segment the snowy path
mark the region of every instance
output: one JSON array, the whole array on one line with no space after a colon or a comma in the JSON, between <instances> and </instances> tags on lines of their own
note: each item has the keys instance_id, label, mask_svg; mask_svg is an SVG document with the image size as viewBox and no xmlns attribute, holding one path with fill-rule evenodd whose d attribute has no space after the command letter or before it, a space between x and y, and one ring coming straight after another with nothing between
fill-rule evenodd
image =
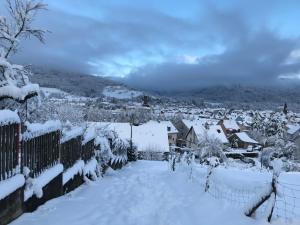
<instances>
[{"instance_id":1,"label":"snowy path","mask_svg":"<svg viewBox=\"0 0 300 225\"><path fill-rule=\"evenodd\" d=\"M168 171L166 162L154 162L140 161L131 165L120 171L115 172L111 171L104 178L92 183L89 185L84 185L68 195L49 201L35 212L30 214L25 214L11 224L16 225L42 225L46 224L53 225L130 225L194 225L198 224L209 225L225 225L240 224L244 225L253 224L265 224L243 216L241 209L233 209L230 205L226 205L213 199L209 196L203 193L203 190L196 181L190 181L185 174L175 173Z\"/></svg>"}]
</instances>

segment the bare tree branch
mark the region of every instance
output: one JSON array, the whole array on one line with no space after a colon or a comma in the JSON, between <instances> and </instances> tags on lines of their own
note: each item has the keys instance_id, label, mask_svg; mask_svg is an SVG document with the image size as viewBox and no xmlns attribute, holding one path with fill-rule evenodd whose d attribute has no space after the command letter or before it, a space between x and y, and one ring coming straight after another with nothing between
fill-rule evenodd
<instances>
[{"instance_id":1,"label":"bare tree branch","mask_svg":"<svg viewBox=\"0 0 300 225\"><path fill-rule=\"evenodd\" d=\"M12 24L10 25L4 20L0 20L0 35L0 39L4 39L8 43L8 47L5 48L6 51L5 58L8 58L11 52L16 52L19 43L18 38L22 37L27 38L33 36L43 43L44 43L44 35L47 32L41 29L32 28L31 26L35 16L38 11L41 10L46 9L47 5L40 2L36 2L33 0L26 1L24 0L7 0L8 10L12 20Z\"/></svg>"}]
</instances>

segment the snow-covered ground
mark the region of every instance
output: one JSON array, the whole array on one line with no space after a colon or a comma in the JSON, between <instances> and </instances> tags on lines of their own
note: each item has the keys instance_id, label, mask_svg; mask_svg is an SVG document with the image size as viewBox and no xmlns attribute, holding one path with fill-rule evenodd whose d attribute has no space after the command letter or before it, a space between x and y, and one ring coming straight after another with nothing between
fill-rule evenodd
<instances>
[{"instance_id":1,"label":"snow-covered ground","mask_svg":"<svg viewBox=\"0 0 300 225\"><path fill-rule=\"evenodd\" d=\"M108 86L103 90L103 94L104 96L119 99L129 99L138 97L142 95L143 93L139 91L130 90L125 87L121 86Z\"/></svg>"},{"instance_id":2,"label":"snow-covered ground","mask_svg":"<svg viewBox=\"0 0 300 225\"><path fill-rule=\"evenodd\" d=\"M90 225L94 224L101 225L190 225L198 224L211 225L228 225L237 224L241 225L270 224L261 220L257 220L244 216L243 208L221 199L216 199L210 194L203 193L203 177L206 173L206 169L199 167L194 167L194 178L190 179L186 170L175 172L169 171L167 162L138 161L137 163L130 164L120 171L108 171L104 178L82 186L69 194L50 201L40 207L35 212L25 214L11 224L16 225L32 225L55 224ZM224 175L224 179L230 180L233 176L235 180L247 181L247 184L255 185L255 182L264 182L270 178L269 174L267 173L257 179L257 171L246 171L243 177L241 170L237 169L228 170L224 168L220 168L219 174ZM286 224L286 221L275 220L271 224ZM298 224L299 220L292 223L289 224ZM228 182L226 182L230 185L235 185Z\"/></svg>"}]
</instances>

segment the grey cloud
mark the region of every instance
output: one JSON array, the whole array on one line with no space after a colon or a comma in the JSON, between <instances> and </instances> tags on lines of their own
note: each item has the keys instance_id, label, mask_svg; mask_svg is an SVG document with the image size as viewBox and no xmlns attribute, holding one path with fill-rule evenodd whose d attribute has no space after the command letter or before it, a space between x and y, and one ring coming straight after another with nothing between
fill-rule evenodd
<instances>
[{"instance_id":1,"label":"grey cloud","mask_svg":"<svg viewBox=\"0 0 300 225\"><path fill-rule=\"evenodd\" d=\"M233 47L226 50L223 54L211 56L204 59L198 64L193 64L173 63L171 62L158 65L149 65L134 72L125 81L126 83L133 86L158 91L187 91L201 88L206 86L238 84L251 85L260 85L264 86L280 84L282 81L277 78L280 74L296 72L300 72L300 63L291 65L284 64L284 62L292 50L298 47L299 43L299 39L284 39L280 38L274 33L268 30L261 30L261 31L253 33L247 38L243 39Z\"/></svg>"},{"instance_id":2,"label":"grey cloud","mask_svg":"<svg viewBox=\"0 0 300 225\"><path fill-rule=\"evenodd\" d=\"M66 69L92 73L90 65L88 65L88 61L95 60L104 62L119 56L125 56L130 53L135 51L145 55L150 54L164 54L162 49L166 46L177 47L188 47L192 48L197 45L198 39L192 38L200 32L195 29L195 25L187 21L170 16L154 10L140 10L123 7L124 8L116 7L106 8L107 13L104 19L94 19L65 13L56 9L52 9L39 15L36 21L36 25L43 27L51 31L47 36L45 46L39 43L35 40L27 40L21 44L22 50L13 58L18 62L53 66ZM180 33L185 35L178 35Z\"/></svg>"},{"instance_id":3,"label":"grey cloud","mask_svg":"<svg viewBox=\"0 0 300 225\"><path fill-rule=\"evenodd\" d=\"M259 10L259 19L264 17L263 11L268 9L270 4L251 3L247 6L248 14L244 13L246 9L240 10L244 5L237 4L237 7L226 10L217 8L215 4L203 3L201 12L193 19L185 19L173 16L153 8L149 9L115 4L113 5L103 4L98 1L93 1L94 7L101 7L100 19L96 19L70 14L50 7L48 12L43 12L37 19L37 24L51 31L47 36L46 45L39 44L34 40L28 40L21 45L22 49L14 58L17 62L44 65L89 73L94 73L93 68L87 62L97 60L100 64L110 63L116 66L119 62L113 60L118 57L130 57L131 52L144 58L160 56L165 58L168 63L148 65L138 68L123 81L130 85L147 89L162 90L178 90L195 89L209 85L240 83L247 84L275 84L279 82L277 78L280 74L296 73L300 71L300 65L296 63L292 65L283 64L291 51L299 47L299 38L290 39L280 37L276 32L266 28L265 23L257 23L257 28L252 25L247 17ZM218 55L208 55L202 58L198 64L193 65L173 62L177 53L199 52L206 51L216 45L222 45L226 50ZM120 67L135 67L135 65L120 64ZM166 49L171 49L169 53Z\"/></svg>"}]
</instances>

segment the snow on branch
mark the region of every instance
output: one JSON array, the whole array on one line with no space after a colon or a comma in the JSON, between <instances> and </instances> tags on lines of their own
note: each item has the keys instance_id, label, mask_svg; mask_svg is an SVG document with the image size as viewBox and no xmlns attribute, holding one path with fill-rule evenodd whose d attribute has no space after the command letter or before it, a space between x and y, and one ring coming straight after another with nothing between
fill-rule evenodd
<instances>
[{"instance_id":1,"label":"snow on branch","mask_svg":"<svg viewBox=\"0 0 300 225\"><path fill-rule=\"evenodd\" d=\"M44 42L44 35L46 31L38 28L34 28L31 26L37 12L43 9L46 9L46 5L40 2L37 2L33 0L7 0L8 10L10 16L9 21L6 17L1 17L0 22L0 39L5 43L0 43L5 52L4 58L8 58L11 52L16 52L19 44L20 38L28 38L32 36L36 37L39 41Z\"/></svg>"},{"instance_id":2,"label":"snow on branch","mask_svg":"<svg viewBox=\"0 0 300 225\"><path fill-rule=\"evenodd\" d=\"M29 71L25 68L23 66L11 64L8 59L11 54L17 52L21 39L24 39L32 37L36 37L39 41L44 42L44 36L46 31L44 30L32 27L32 23L35 17L37 12L43 9L46 9L46 5L38 1L32 0L7 0L7 5L9 16L5 17L0 15L0 99L9 98L14 99L22 103L31 97L38 95L39 87L37 84L30 84L28 77Z\"/></svg>"}]
</instances>

